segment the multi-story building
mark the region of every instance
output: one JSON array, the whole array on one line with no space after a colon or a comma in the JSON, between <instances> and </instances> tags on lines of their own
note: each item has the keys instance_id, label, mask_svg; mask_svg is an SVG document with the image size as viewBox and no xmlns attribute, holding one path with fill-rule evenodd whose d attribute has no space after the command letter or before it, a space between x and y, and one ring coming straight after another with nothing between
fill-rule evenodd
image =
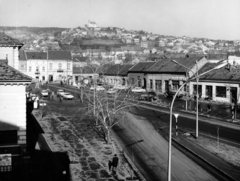
<instances>
[{"instance_id":1,"label":"multi-story building","mask_svg":"<svg viewBox=\"0 0 240 181\"><path fill-rule=\"evenodd\" d=\"M20 53L19 70L29 76L33 78L37 79L41 81L65 81L71 78L72 76L72 69L73 65L71 52L69 51L58 51L36 52L30 52L24 51Z\"/></svg>"}]
</instances>

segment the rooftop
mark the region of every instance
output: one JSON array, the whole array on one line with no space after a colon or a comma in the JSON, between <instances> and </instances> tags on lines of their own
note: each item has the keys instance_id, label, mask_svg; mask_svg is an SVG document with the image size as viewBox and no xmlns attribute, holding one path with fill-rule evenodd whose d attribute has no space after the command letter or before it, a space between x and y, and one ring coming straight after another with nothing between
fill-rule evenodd
<instances>
[{"instance_id":1,"label":"rooftop","mask_svg":"<svg viewBox=\"0 0 240 181\"><path fill-rule=\"evenodd\" d=\"M0 46L18 46L22 47L23 45L24 44L18 41L19 40L14 39L7 35L3 32L0 32Z\"/></svg>"},{"instance_id":2,"label":"rooftop","mask_svg":"<svg viewBox=\"0 0 240 181\"><path fill-rule=\"evenodd\" d=\"M10 66L5 63L1 62L0 63L0 82L31 82L32 78L31 78L28 76L24 74Z\"/></svg>"}]
</instances>

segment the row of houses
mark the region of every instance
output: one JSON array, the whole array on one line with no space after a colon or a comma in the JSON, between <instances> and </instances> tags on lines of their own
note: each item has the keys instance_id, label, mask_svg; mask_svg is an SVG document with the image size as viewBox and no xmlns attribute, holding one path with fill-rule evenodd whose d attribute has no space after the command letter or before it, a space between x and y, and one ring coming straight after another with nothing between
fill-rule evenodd
<instances>
[{"instance_id":1,"label":"row of houses","mask_svg":"<svg viewBox=\"0 0 240 181\"><path fill-rule=\"evenodd\" d=\"M72 58L70 51L49 51L47 52L24 52L20 53L19 64L19 70L23 73L31 77L44 81L67 81L77 84L79 80L98 76L102 76L105 82L112 86L118 84L122 85L144 87L149 91L152 90L159 94L163 94L170 90L174 92L188 79L195 75L198 67L198 73L205 69L205 67L218 66L217 62L224 59L221 59L214 57L186 57L174 58L179 64L173 62L173 58L163 58L156 61L139 62L133 65L119 65L109 64L109 69L106 69L105 72L97 72L87 66L87 62L82 62ZM216 101L233 102L231 101L238 99L239 90L236 78L239 72L232 68L231 68L229 72L223 68L214 71L207 76L204 76L200 78L198 85L199 92L202 98L210 97ZM196 83L193 81L186 86L184 90L186 94L193 95L196 90ZM229 65L233 67L240 63L239 57L230 56L228 60ZM226 76L219 77L215 76L209 80L207 79L213 74L217 74L216 71L221 73L225 72ZM224 89L226 93L218 93ZM235 75L230 71L234 70L234 74ZM219 87L227 87L225 88L217 88ZM185 66L178 65L180 64Z\"/></svg>"},{"instance_id":2,"label":"row of houses","mask_svg":"<svg viewBox=\"0 0 240 181\"><path fill-rule=\"evenodd\" d=\"M240 103L239 98L240 84L240 66L234 61L225 61L222 63L216 62L212 62L205 57L200 58L186 58L170 59L161 59L155 62L140 62L134 65L111 65L103 72L97 72L97 75L93 75L93 70L86 67L82 67L73 71L73 82L84 79L88 77L93 78L91 77L98 76L102 78L100 79L109 85L114 86L124 85L125 86L142 87L149 91L154 91L158 94L163 94L170 91L174 93L184 84L189 81L184 87L181 93L186 95L193 96L196 94L198 86L198 93L201 98L210 98L214 101L231 103L237 101ZM198 73L199 75L205 73L199 78L198 83L196 80L188 81ZM218 68L219 64L221 68Z\"/></svg>"}]
</instances>

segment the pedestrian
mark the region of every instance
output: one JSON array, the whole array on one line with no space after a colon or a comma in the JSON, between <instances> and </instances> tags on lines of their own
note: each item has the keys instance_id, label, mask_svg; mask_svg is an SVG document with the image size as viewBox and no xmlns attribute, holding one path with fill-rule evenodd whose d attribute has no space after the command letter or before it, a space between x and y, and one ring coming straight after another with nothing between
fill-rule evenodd
<instances>
[{"instance_id":1,"label":"pedestrian","mask_svg":"<svg viewBox=\"0 0 240 181\"><path fill-rule=\"evenodd\" d=\"M111 160L109 160L108 165L109 171L113 170L112 169L112 164Z\"/></svg>"},{"instance_id":2,"label":"pedestrian","mask_svg":"<svg viewBox=\"0 0 240 181\"><path fill-rule=\"evenodd\" d=\"M49 90L48 92L48 97L49 101L51 97L51 92Z\"/></svg>"},{"instance_id":3,"label":"pedestrian","mask_svg":"<svg viewBox=\"0 0 240 181\"><path fill-rule=\"evenodd\" d=\"M211 106L209 102L207 106L208 110L208 114L210 114L211 110Z\"/></svg>"},{"instance_id":4,"label":"pedestrian","mask_svg":"<svg viewBox=\"0 0 240 181\"><path fill-rule=\"evenodd\" d=\"M59 100L59 102L62 102L62 97L60 95Z\"/></svg>"},{"instance_id":5,"label":"pedestrian","mask_svg":"<svg viewBox=\"0 0 240 181\"><path fill-rule=\"evenodd\" d=\"M118 164L119 159L118 158L116 154L115 154L112 160L112 169L113 173L116 173L116 171Z\"/></svg>"},{"instance_id":6,"label":"pedestrian","mask_svg":"<svg viewBox=\"0 0 240 181\"><path fill-rule=\"evenodd\" d=\"M52 91L51 98L53 101L54 97L54 91Z\"/></svg>"},{"instance_id":7,"label":"pedestrian","mask_svg":"<svg viewBox=\"0 0 240 181\"><path fill-rule=\"evenodd\" d=\"M235 110L236 106L235 102L231 104L231 109L232 117L232 121L236 120L235 119Z\"/></svg>"}]
</instances>

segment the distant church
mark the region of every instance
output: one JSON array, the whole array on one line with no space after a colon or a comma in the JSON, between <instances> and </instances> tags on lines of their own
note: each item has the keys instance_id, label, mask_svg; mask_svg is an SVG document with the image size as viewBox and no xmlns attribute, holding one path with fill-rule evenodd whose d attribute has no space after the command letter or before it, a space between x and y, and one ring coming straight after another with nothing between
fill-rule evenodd
<instances>
[{"instance_id":1,"label":"distant church","mask_svg":"<svg viewBox=\"0 0 240 181\"><path fill-rule=\"evenodd\" d=\"M89 20L88 21L88 27L91 28L97 28L97 24L96 23Z\"/></svg>"}]
</instances>

